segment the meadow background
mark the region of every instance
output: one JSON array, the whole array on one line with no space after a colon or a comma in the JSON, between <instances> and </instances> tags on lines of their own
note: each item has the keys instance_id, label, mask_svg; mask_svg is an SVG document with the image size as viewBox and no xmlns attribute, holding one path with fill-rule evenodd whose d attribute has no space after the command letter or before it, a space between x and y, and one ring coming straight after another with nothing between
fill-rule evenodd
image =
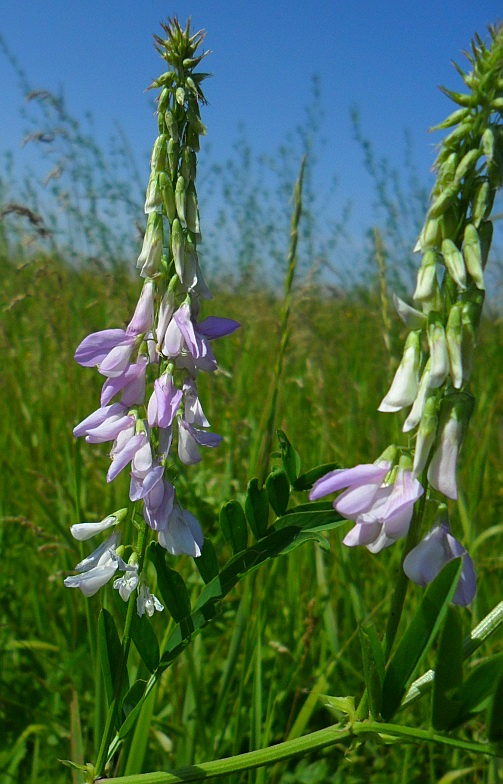
<instances>
[{"instance_id":1,"label":"meadow background","mask_svg":"<svg viewBox=\"0 0 503 784\"><path fill-rule=\"evenodd\" d=\"M74 348L88 332L126 324L141 288L132 272L143 226L144 165L134 157L127 135L118 135L111 147L104 146L61 97L49 91L35 93L24 107L24 133L38 151L33 170L18 173L13 157L6 156L0 175L0 338L2 349L0 373L0 548L0 782L81 782L57 760L92 758L102 728L104 695L98 668L89 650L88 628L95 629L100 600L62 589L62 579L81 555L68 526L121 507L127 494L127 476L106 485L107 448L76 443L71 428L97 406L100 378L73 362ZM404 166L378 156L354 113L355 143L379 208L359 236L349 235L346 207L327 215L327 197L314 176L322 158L323 80L315 77L298 129L264 154L239 132L228 154L216 160L202 152L199 177L204 240L201 259L215 295L204 312L239 319L242 330L216 346L220 371L201 383L204 409L225 443L177 481L183 504L197 515L223 562L230 554L217 523L220 506L229 499L245 497L280 339L280 320L293 186L302 153L309 153L291 328L276 422L301 455L303 470L333 460L344 466L374 460L392 440L402 439L399 419L376 412L400 358L404 333L391 305L391 293L409 291L417 261L410 251L424 216L429 184L403 146ZM320 695L359 694L364 686L356 624L369 617L382 629L400 553L396 547L377 555L341 547L346 526L330 535L330 553L310 543L263 567L229 594L217 619L193 642L165 675L144 709L138 730L127 742L120 762L124 773L166 769L233 754L291 738L327 725L333 718ZM463 451L459 502L451 508L453 528L474 558L479 578L478 597L462 615L465 635L494 605L501 592L503 401L502 378L501 254L497 239L492 253L489 302L481 327L473 385L478 401ZM297 784L471 781L492 784L502 780L501 762L430 747L368 745L345 756L337 749L234 780ZM202 584L191 559L172 559L196 594ZM407 708L407 722L427 727L428 699ZM483 715L460 732L465 738L484 737ZM24 94L35 89L20 65L10 64ZM407 598L412 613L422 590L412 585ZM496 639L477 652L480 659L501 644ZM166 613L154 619L160 631L169 621ZM132 657L131 667L141 675L141 662ZM305 503L307 494L297 493L293 502Z\"/></svg>"}]
</instances>

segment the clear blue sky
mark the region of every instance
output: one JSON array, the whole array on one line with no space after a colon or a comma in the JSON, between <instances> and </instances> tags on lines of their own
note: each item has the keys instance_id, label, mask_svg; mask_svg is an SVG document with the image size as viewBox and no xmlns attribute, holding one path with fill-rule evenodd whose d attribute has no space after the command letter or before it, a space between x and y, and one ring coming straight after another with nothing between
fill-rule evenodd
<instances>
[{"instance_id":1,"label":"clear blue sky","mask_svg":"<svg viewBox=\"0 0 503 784\"><path fill-rule=\"evenodd\" d=\"M176 14L183 21L191 15L194 29L207 29L206 43L213 53L207 62L214 78L206 83L210 104L204 115L214 159L225 160L240 121L244 121L250 141L258 152L271 152L302 119L304 106L309 102L312 74L320 74L326 116L322 132L328 141L318 177L337 174L339 202L352 199L355 225L369 225L372 197L370 181L363 168L361 151L353 140L348 108L358 106L364 131L372 139L379 154L402 161L404 128L412 131L417 165L426 176L433 160L434 139L426 129L451 111L451 103L436 89L440 83L458 89L461 83L449 61L463 62L462 53L476 30L484 37L488 24L496 21L503 8L494 0L392 0L380 2L314 0L310 2L258 0L169 0L18 0L1 4L0 31L35 87L56 91L63 86L70 110L79 116L91 109L99 140L106 140L112 133L114 120L119 120L140 160L146 156L155 135L150 93L143 92L150 80L160 73L162 63L152 45L152 33L160 33L159 22ZM17 149L21 167L26 153L18 150L23 127L19 117L20 95L10 66L0 52L0 152Z\"/></svg>"}]
</instances>

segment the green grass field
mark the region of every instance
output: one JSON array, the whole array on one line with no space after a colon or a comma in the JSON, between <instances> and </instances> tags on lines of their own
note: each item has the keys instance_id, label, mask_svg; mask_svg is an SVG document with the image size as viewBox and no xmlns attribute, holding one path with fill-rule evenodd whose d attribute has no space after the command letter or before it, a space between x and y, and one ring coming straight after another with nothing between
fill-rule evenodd
<instances>
[{"instance_id":1,"label":"green grass field","mask_svg":"<svg viewBox=\"0 0 503 784\"><path fill-rule=\"evenodd\" d=\"M80 547L69 534L71 523L94 520L126 504L128 480L122 473L110 486L105 481L109 449L75 442L71 428L98 405L100 378L73 361L74 348L88 332L123 325L135 304L140 284L119 268L114 273L72 269L54 258L37 258L21 267L12 260L2 259L1 320L0 536L2 559L0 574L0 782L55 783L84 780L57 761L95 759L105 716L105 698L93 648L101 597L112 613L117 614L111 585L91 600L63 587L62 580L80 557ZM400 558L398 546L373 557L364 548L351 551L340 544L348 525L330 534L330 553L310 543L262 567L228 594L219 616L190 644L145 703L137 729L127 740L118 766L120 774L174 768L262 747L326 726L333 718L322 695L344 696L363 692L363 678L356 624L369 617L382 629ZM333 460L344 466L373 461L392 440L404 444L397 417L375 411L391 380L378 293L371 288L334 299L313 289L299 291L293 304L292 331L280 394L277 421L302 457L303 470ZM244 498L262 412L265 406L278 347L280 302L267 295L237 290L216 295L204 312L239 319L242 329L215 348L221 370L201 383L202 402L215 431L224 435L224 443L176 481L183 504L197 516L223 562L231 552L219 533L218 512L225 500ZM478 401L462 454L460 502L452 507L453 529L473 556L478 574L478 596L470 608L460 610L465 635L495 604L501 592L503 365L501 316L482 321L473 386ZM424 783L460 781L494 784L502 779L501 763L457 750L448 751L431 745L385 745L369 742L344 754L338 748L225 780L231 782L269 782L281 784ZM428 727L428 697L403 712L402 720L412 725ZM202 583L190 557L172 559L195 594ZM483 713L458 733L474 741L484 736ZM396 316L389 338L398 363L403 335ZM412 585L407 595L406 620L423 593ZM167 611L154 618L159 638L171 624ZM476 654L476 661L499 648L502 639L488 642ZM144 666L135 654L130 659L131 676L140 677ZM305 503L307 494L297 493L294 502Z\"/></svg>"}]
</instances>

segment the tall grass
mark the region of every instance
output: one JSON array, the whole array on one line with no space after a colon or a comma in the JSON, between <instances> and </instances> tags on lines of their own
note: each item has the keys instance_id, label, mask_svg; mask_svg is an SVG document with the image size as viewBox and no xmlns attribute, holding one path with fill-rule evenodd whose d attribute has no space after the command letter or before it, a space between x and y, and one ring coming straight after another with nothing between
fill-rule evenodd
<instances>
[{"instance_id":1,"label":"tall grass","mask_svg":"<svg viewBox=\"0 0 503 784\"><path fill-rule=\"evenodd\" d=\"M72 362L73 347L87 332L121 323L122 314L131 312L139 288L122 267L112 273L73 269L55 257L41 257L19 267L3 258L1 340L5 349L1 377L0 477L2 569L0 573L2 657L0 769L7 781L68 781L68 776L57 762L82 744L82 760L89 759L101 727L93 726L95 670L87 648L87 626L95 633L98 602L87 602L62 588L62 577L75 561L78 547L69 535L69 525L123 505L125 477L105 487L106 448L80 449L71 436L72 426L94 407L99 381ZM349 694L362 687L356 617L380 617L398 566L397 554L389 550L378 559L365 552L346 553L335 531L330 554L309 545L259 572L225 600L221 617L182 656L144 707L144 720L123 751L123 771L141 771L145 755L150 771L220 757L296 736L324 725L328 719L321 694ZM389 379L379 291L361 290L339 300L302 289L293 304L291 341L285 358L283 390L278 400L277 419L301 455L304 467L335 460L343 464L357 464L398 436L395 417L374 416ZM264 294L236 295L222 292L211 308L242 319L243 329L219 348L220 371L203 387L200 395L226 445L194 472L178 479L184 505L194 510L222 558L228 547L218 536L216 522L220 504L245 492L249 466L278 348L281 303ZM478 409L463 453L461 515L453 524L461 527L481 575L477 601L465 617L465 633L489 610L499 585L501 525L501 424L502 322L492 317L482 325L477 369ZM496 781L496 771L460 752L373 750L369 744L351 754L351 763L333 752L314 761L308 759L263 773L250 773L250 780L287 782L436 781L450 769L474 766L471 781ZM199 581L188 560L178 559L175 564L192 587ZM391 342L399 339L398 319L392 320ZM410 707L420 725L425 706ZM153 716L148 742L141 731ZM413 589L410 601L415 602L421 589ZM467 732L477 735L476 723Z\"/></svg>"}]
</instances>

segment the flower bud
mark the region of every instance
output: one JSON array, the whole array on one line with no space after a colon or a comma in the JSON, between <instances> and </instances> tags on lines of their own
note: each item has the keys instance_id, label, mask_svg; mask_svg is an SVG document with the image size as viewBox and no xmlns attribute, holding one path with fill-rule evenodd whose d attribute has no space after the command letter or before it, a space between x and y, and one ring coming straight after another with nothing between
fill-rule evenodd
<instances>
[{"instance_id":1,"label":"flower bud","mask_svg":"<svg viewBox=\"0 0 503 784\"><path fill-rule=\"evenodd\" d=\"M162 199L159 184L159 175L154 173L150 176L147 189L144 210L146 214L150 214L152 212L159 212L162 206Z\"/></svg>"},{"instance_id":2,"label":"flower bud","mask_svg":"<svg viewBox=\"0 0 503 784\"><path fill-rule=\"evenodd\" d=\"M463 302L456 302L452 307L450 311L446 328L446 338L450 369L450 373L455 389L461 388L463 381L462 342L462 314Z\"/></svg>"},{"instance_id":3,"label":"flower bud","mask_svg":"<svg viewBox=\"0 0 503 784\"><path fill-rule=\"evenodd\" d=\"M419 250L423 252L434 249L439 240L439 218L427 218L420 235L414 250Z\"/></svg>"},{"instance_id":4,"label":"flower bud","mask_svg":"<svg viewBox=\"0 0 503 784\"><path fill-rule=\"evenodd\" d=\"M445 265L450 275L460 290L464 291L466 288L466 272L462 254L453 241L449 239L445 239L442 243L442 254Z\"/></svg>"},{"instance_id":5,"label":"flower bud","mask_svg":"<svg viewBox=\"0 0 503 784\"><path fill-rule=\"evenodd\" d=\"M476 341L477 332L483 305L483 297L480 301L468 301L463 303L462 314L462 356L464 380L467 381L471 376L473 365L473 358Z\"/></svg>"},{"instance_id":6,"label":"flower bud","mask_svg":"<svg viewBox=\"0 0 503 784\"><path fill-rule=\"evenodd\" d=\"M415 477L419 476L425 468L432 447L435 441L438 422L438 405L435 397L431 396L426 400L418 431L414 458L413 473Z\"/></svg>"},{"instance_id":7,"label":"flower bud","mask_svg":"<svg viewBox=\"0 0 503 784\"><path fill-rule=\"evenodd\" d=\"M165 169L166 161L167 138L165 134L160 134L157 138L153 146L151 158L151 168L152 172L159 172Z\"/></svg>"},{"instance_id":8,"label":"flower bud","mask_svg":"<svg viewBox=\"0 0 503 784\"><path fill-rule=\"evenodd\" d=\"M165 121L168 132L170 137L175 143L179 141L179 135L178 124L172 111L168 110L165 114Z\"/></svg>"},{"instance_id":9,"label":"flower bud","mask_svg":"<svg viewBox=\"0 0 503 784\"><path fill-rule=\"evenodd\" d=\"M189 230L198 235L200 234L200 230L198 206L196 190L193 182L190 180L186 194L186 201L185 205L186 209L186 222Z\"/></svg>"},{"instance_id":10,"label":"flower bud","mask_svg":"<svg viewBox=\"0 0 503 784\"><path fill-rule=\"evenodd\" d=\"M471 203L471 220L477 229L481 223L491 212L496 192L495 188L491 187L489 180L486 178L481 178L473 190L473 195Z\"/></svg>"},{"instance_id":11,"label":"flower bud","mask_svg":"<svg viewBox=\"0 0 503 784\"><path fill-rule=\"evenodd\" d=\"M156 329L156 340L158 348L162 345L166 331L166 330L176 308L175 292L171 286L171 280L170 285L164 295L160 305ZM172 280L177 281L176 275Z\"/></svg>"},{"instance_id":12,"label":"flower bud","mask_svg":"<svg viewBox=\"0 0 503 784\"><path fill-rule=\"evenodd\" d=\"M395 412L413 403L417 395L419 378L419 370L421 362L421 352L419 334L418 332L411 332L407 338L402 359L393 379L390 389L378 408L382 412Z\"/></svg>"},{"instance_id":13,"label":"flower bud","mask_svg":"<svg viewBox=\"0 0 503 784\"><path fill-rule=\"evenodd\" d=\"M449 371L449 365L444 327L439 313L433 311L429 316L428 332L427 333L431 359L430 378L430 388L438 388L443 384Z\"/></svg>"},{"instance_id":14,"label":"flower bud","mask_svg":"<svg viewBox=\"0 0 503 784\"><path fill-rule=\"evenodd\" d=\"M127 328L127 334L136 336L143 334L151 330L154 318L154 306L155 284L153 280L147 280L145 282L132 319Z\"/></svg>"},{"instance_id":15,"label":"flower bud","mask_svg":"<svg viewBox=\"0 0 503 784\"><path fill-rule=\"evenodd\" d=\"M152 277L158 270L162 253L163 239L163 229L162 218L160 214L156 212L149 213L142 249L137 262L137 268L141 269L140 275L143 277Z\"/></svg>"},{"instance_id":16,"label":"flower bud","mask_svg":"<svg viewBox=\"0 0 503 784\"><path fill-rule=\"evenodd\" d=\"M164 208L165 213L171 223L173 222L176 216L176 208L174 190L170 179L164 171L158 176L159 183L159 187L162 199L162 203Z\"/></svg>"},{"instance_id":17,"label":"flower bud","mask_svg":"<svg viewBox=\"0 0 503 784\"><path fill-rule=\"evenodd\" d=\"M430 386L431 366L431 358L429 358L423 371L420 382L417 395L410 412L403 426L403 432L408 432L416 427L420 421L422 416L426 400L432 393Z\"/></svg>"},{"instance_id":18,"label":"flower bud","mask_svg":"<svg viewBox=\"0 0 503 784\"><path fill-rule=\"evenodd\" d=\"M177 173L179 156L179 144L172 139L169 139L167 146L167 151L168 167L171 178L175 177Z\"/></svg>"},{"instance_id":19,"label":"flower bud","mask_svg":"<svg viewBox=\"0 0 503 784\"><path fill-rule=\"evenodd\" d=\"M173 222L171 232L171 245L176 271L179 279L183 281L183 274L184 270L183 266L184 256L184 247L185 239L182 227L179 220L176 218Z\"/></svg>"},{"instance_id":20,"label":"flower bud","mask_svg":"<svg viewBox=\"0 0 503 784\"><path fill-rule=\"evenodd\" d=\"M438 445L428 468L428 480L432 487L453 500L457 500L457 482L456 478L459 453L463 439L474 405L474 399L470 396L458 393L443 399L441 408Z\"/></svg>"},{"instance_id":21,"label":"flower bud","mask_svg":"<svg viewBox=\"0 0 503 784\"><path fill-rule=\"evenodd\" d=\"M467 270L472 279L479 290L485 290L482 263L482 256L479 238L476 227L471 224L467 224L464 231L463 254L464 259Z\"/></svg>"},{"instance_id":22,"label":"flower bud","mask_svg":"<svg viewBox=\"0 0 503 784\"><path fill-rule=\"evenodd\" d=\"M470 171L475 165L481 156L483 151L476 149L472 149L468 152L467 152L461 160L456 169L454 181L459 186L463 180Z\"/></svg>"},{"instance_id":23,"label":"flower bud","mask_svg":"<svg viewBox=\"0 0 503 784\"><path fill-rule=\"evenodd\" d=\"M495 144L494 133L491 127L487 127L482 135L481 141L481 145L483 153L486 157L488 163L492 163L494 156L494 152Z\"/></svg>"},{"instance_id":24,"label":"flower bud","mask_svg":"<svg viewBox=\"0 0 503 784\"><path fill-rule=\"evenodd\" d=\"M185 180L183 176L179 175L177 179L175 191L175 203L178 216L180 220L184 223L186 223L185 208L186 193L185 186Z\"/></svg>"},{"instance_id":25,"label":"flower bud","mask_svg":"<svg viewBox=\"0 0 503 784\"><path fill-rule=\"evenodd\" d=\"M423 257L421 265L418 271L416 288L413 296L413 300L424 301L432 300L437 289L437 254L433 251L427 251Z\"/></svg>"},{"instance_id":26,"label":"flower bud","mask_svg":"<svg viewBox=\"0 0 503 784\"><path fill-rule=\"evenodd\" d=\"M183 107L185 102L185 91L183 87L179 86L176 90L175 95L175 99L178 104Z\"/></svg>"},{"instance_id":27,"label":"flower bud","mask_svg":"<svg viewBox=\"0 0 503 784\"><path fill-rule=\"evenodd\" d=\"M444 187L450 184L454 178L459 158L457 153L452 152L442 164L440 167L438 175L438 182Z\"/></svg>"}]
</instances>

